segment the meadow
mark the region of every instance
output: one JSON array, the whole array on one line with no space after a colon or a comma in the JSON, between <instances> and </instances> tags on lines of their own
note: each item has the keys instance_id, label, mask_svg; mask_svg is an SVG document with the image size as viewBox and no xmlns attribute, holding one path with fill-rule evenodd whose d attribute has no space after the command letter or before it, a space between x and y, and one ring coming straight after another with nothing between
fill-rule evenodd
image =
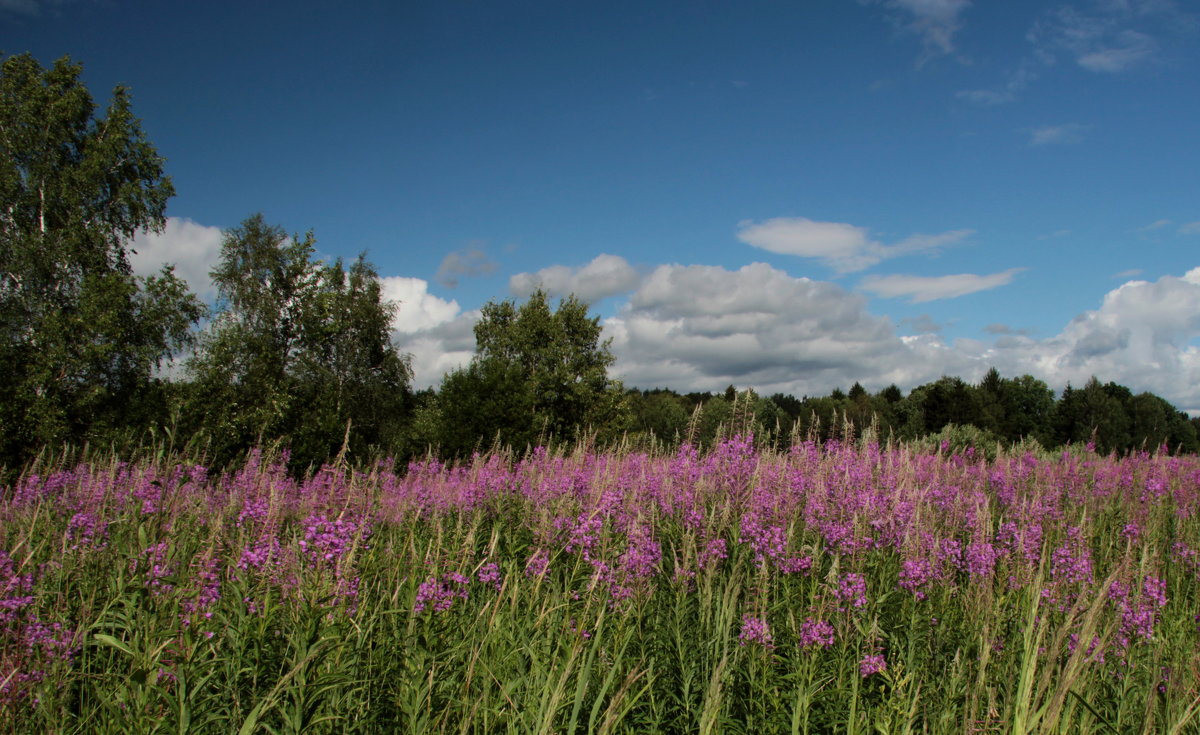
<instances>
[{"instance_id":1,"label":"meadow","mask_svg":"<svg viewBox=\"0 0 1200 735\"><path fill-rule=\"evenodd\" d=\"M235 471L216 473L180 459L42 461L4 491L0 512L0 731L19 733L830 733L1200 733L1200 459L1161 452L1103 457L1081 446L1053 454L1016 448L989 459L980 452L859 442L800 443L785 451L756 448L750 437L732 437L705 452L686 445L674 452L536 449L523 457L497 450L454 465L430 457L404 467L331 465L298 480L285 471L287 456L254 453Z\"/></svg>"}]
</instances>

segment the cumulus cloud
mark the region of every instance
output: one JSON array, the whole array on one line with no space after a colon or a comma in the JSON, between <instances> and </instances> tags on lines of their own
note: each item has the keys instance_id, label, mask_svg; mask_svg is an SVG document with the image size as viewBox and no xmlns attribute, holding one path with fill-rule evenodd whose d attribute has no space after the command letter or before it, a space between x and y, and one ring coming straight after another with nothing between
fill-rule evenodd
<instances>
[{"instance_id":1,"label":"cumulus cloud","mask_svg":"<svg viewBox=\"0 0 1200 735\"><path fill-rule=\"evenodd\" d=\"M819 259L822 263L840 273L860 271L886 259L921 252L935 252L944 247L958 243L973 234L972 230L956 230L934 235L915 234L893 245L886 245L871 239L866 228L843 223L814 221L803 217L780 217L761 222L745 221L739 224L738 239L747 244L774 253Z\"/></svg>"},{"instance_id":2,"label":"cumulus cloud","mask_svg":"<svg viewBox=\"0 0 1200 735\"><path fill-rule=\"evenodd\" d=\"M201 225L187 218L169 217L162 233L139 232L130 244L129 260L135 274L146 276L157 274L164 265L173 265L177 275L188 283L190 289L203 300L210 301L216 297L216 290L208 273L219 263L223 234L220 228Z\"/></svg>"},{"instance_id":3,"label":"cumulus cloud","mask_svg":"<svg viewBox=\"0 0 1200 735\"><path fill-rule=\"evenodd\" d=\"M617 360L611 374L636 387L668 386L679 391L719 390L730 384L755 388L764 394L822 395L856 381L873 390L895 383L906 390L949 374L977 381L991 365L1008 377L1029 373L1059 390L1068 382L1080 386L1092 375L1163 396L1184 411L1200 412L1200 268L1154 281L1131 280L1106 294L1096 309L1081 313L1054 336L1038 339L1025 329L996 322L984 328L988 339L946 341L937 331L938 324L924 315L903 324L915 334L902 336L889 318L869 312L867 297L834 283L795 277L761 262L735 270L705 265L660 265L636 281L626 302L603 325ZM412 354L417 388L437 385L445 373L471 360L478 311L462 312L457 302L432 295L421 279L385 278L385 296L402 301L395 334L401 349ZM933 295L935 287L928 282L908 288L903 295ZM1019 269L970 278L972 287L989 278L1011 278ZM945 293L969 288L947 280L936 285ZM589 267L567 269L566 283Z\"/></svg>"},{"instance_id":4,"label":"cumulus cloud","mask_svg":"<svg viewBox=\"0 0 1200 735\"><path fill-rule=\"evenodd\" d=\"M393 330L400 333L413 333L443 324L451 320L459 314L461 309L456 300L447 301L428 292L429 283L423 279L397 276L381 277L381 290L384 298L397 303L399 308L392 324Z\"/></svg>"},{"instance_id":5,"label":"cumulus cloud","mask_svg":"<svg viewBox=\"0 0 1200 735\"><path fill-rule=\"evenodd\" d=\"M713 266L661 265L648 275L618 314L605 322L606 335L612 337L617 361L614 370L631 385L649 387L661 385L683 390L715 390L730 384L753 386L764 392L786 391L797 395L822 393L857 380L882 385L892 383L912 385L934 379L949 369L960 373L970 370L969 361L947 350L937 337L898 337L889 319L868 313L866 298L832 283L793 277L766 264L754 263L735 271Z\"/></svg>"},{"instance_id":6,"label":"cumulus cloud","mask_svg":"<svg viewBox=\"0 0 1200 735\"><path fill-rule=\"evenodd\" d=\"M520 273L511 277L509 283L510 291L517 297L527 297L539 288L554 296L562 297L573 294L584 302L591 303L607 297L629 292L636 288L641 279L640 273L622 257L608 254L601 254L584 266L576 268L558 265L542 269L534 273Z\"/></svg>"},{"instance_id":7,"label":"cumulus cloud","mask_svg":"<svg viewBox=\"0 0 1200 735\"><path fill-rule=\"evenodd\" d=\"M759 262L734 271L712 266L662 265L649 274L618 313L604 322L617 359L613 373L636 387L669 386L677 390L718 390L730 384L753 387L765 394L781 391L798 395L818 395L855 381L876 389L894 382L906 390L949 373L975 381L992 365L1007 377L1029 373L1060 389L1068 382L1081 386L1092 375L1163 396L1184 411L1200 410L1200 268L1154 281L1130 281L1107 293L1096 310L1083 312L1052 337L1037 340L1026 330L998 323L985 327L992 340L959 339L950 344L933 331L900 337L889 319L868 312L866 298L833 283L797 278Z\"/></svg>"},{"instance_id":8,"label":"cumulus cloud","mask_svg":"<svg viewBox=\"0 0 1200 735\"><path fill-rule=\"evenodd\" d=\"M1200 268L1193 269L1181 277L1165 276L1153 282L1132 280L1107 293L1098 308L1078 315L1056 336L1046 339L1014 338L982 355L1007 373L1030 372L1059 387L1067 382L1080 385L1092 375L1127 385L1136 391L1150 390L1189 412L1200 411L1200 349L1193 344L1200 335Z\"/></svg>"},{"instance_id":9,"label":"cumulus cloud","mask_svg":"<svg viewBox=\"0 0 1200 735\"><path fill-rule=\"evenodd\" d=\"M381 277L382 294L385 299L398 303L398 309L392 323L393 337L401 351L411 355L415 387L422 389L438 384L445 373L470 361L474 351L473 326L479 315L477 310L463 312L457 300L446 300L429 293L429 284L424 279L395 276Z\"/></svg>"},{"instance_id":10,"label":"cumulus cloud","mask_svg":"<svg viewBox=\"0 0 1200 735\"><path fill-rule=\"evenodd\" d=\"M1030 138L1029 145L1036 146L1059 144L1077 144L1083 141L1085 132L1090 128L1088 126L1076 123L1067 123L1059 125L1050 125L1029 129Z\"/></svg>"},{"instance_id":11,"label":"cumulus cloud","mask_svg":"<svg viewBox=\"0 0 1200 735\"><path fill-rule=\"evenodd\" d=\"M883 298L908 297L909 303L922 303L937 300L957 297L990 289L1009 284L1017 273L1021 272L1024 268L1013 268L998 273L983 275L965 273L934 277L904 275L874 276L863 279L859 284L860 288Z\"/></svg>"},{"instance_id":12,"label":"cumulus cloud","mask_svg":"<svg viewBox=\"0 0 1200 735\"><path fill-rule=\"evenodd\" d=\"M412 355L413 385L417 390L438 386L445 374L469 363L474 354L475 342L473 328L480 315L478 309L459 314L447 321L419 331L395 335L396 341L402 351Z\"/></svg>"},{"instance_id":13,"label":"cumulus cloud","mask_svg":"<svg viewBox=\"0 0 1200 735\"><path fill-rule=\"evenodd\" d=\"M481 246L473 245L467 248L449 253L443 259L435 276L436 280L442 285L448 288L456 288L461 277L470 277L493 274L497 268L497 264L491 260Z\"/></svg>"}]
</instances>

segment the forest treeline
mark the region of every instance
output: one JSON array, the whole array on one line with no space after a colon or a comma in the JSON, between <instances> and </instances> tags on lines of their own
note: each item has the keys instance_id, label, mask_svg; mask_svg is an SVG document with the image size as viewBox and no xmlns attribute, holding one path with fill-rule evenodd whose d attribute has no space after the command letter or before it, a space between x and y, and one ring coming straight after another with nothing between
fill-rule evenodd
<instances>
[{"instance_id":1,"label":"forest treeline","mask_svg":"<svg viewBox=\"0 0 1200 735\"><path fill-rule=\"evenodd\" d=\"M780 392L763 398L751 390L739 391L732 385L722 393L677 393L668 389L630 392L639 431L670 437L679 436L701 444L711 442L727 427L745 427L764 440L783 445L804 439L820 440L858 438L868 431L880 441L944 441L956 450L971 446L990 452L997 446L1036 442L1041 448L1054 448L1069 444L1090 445L1100 453L1157 450L1166 445L1169 451L1193 453L1200 449L1197 434L1200 423L1151 392L1135 394L1127 387L1111 382L1102 384L1094 377L1079 389L1068 385L1059 397L1044 382L1028 375L1004 379L993 367L978 384L947 376L915 388L906 395L894 384L872 394L856 381L848 391L837 389L825 396L797 398Z\"/></svg>"},{"instance_id":2,"label":"forest treeline","mask_svg":"<svg viewBox=\"0 0 1200 735\"><path fill-rule=\"evenodd\" d=\"M571 296L555 303L541 290L524 302L489 302L475 327L476 353L470 363L445 375L438 390L413 391L410 361L390 336L396 305L383 299L379 275L363 255L349 263L317 259L314 235L292 235L256 214L225 233L219 262L211 274L218 296L213 304L202 303L169 266L150 278L132 273L129 246L139 231L162 231L173 184L132 111L129 92L118 86L102 114L80 78L81 66L65 58L45 69L29 53L3 59L0 75L0 369L0 464L11 473L42 452L89 446L128 454L143 450L190 451L216 467L236 460L254 446L286 447L297 471L343 456L359 461L387 457L401 460L430 452L456 458L499 445L519 450L550 442L710 443L729 433L753 433L762 442L858 437L869 431L880 440L939 441L985 448L1027 440L1045 447L1092 442L1100 453L1153 449L1197 452L1197 424L1160 397L1094 379L1057 397L1045 383L1028 375L1008 379L991 370L977 385L949 376L904 393L894 385L873 393L858 384L822 397L763 396L731 386L719 394L627 389L608 374L614 358L588 305Z\"/></svg>"}]
</instances>

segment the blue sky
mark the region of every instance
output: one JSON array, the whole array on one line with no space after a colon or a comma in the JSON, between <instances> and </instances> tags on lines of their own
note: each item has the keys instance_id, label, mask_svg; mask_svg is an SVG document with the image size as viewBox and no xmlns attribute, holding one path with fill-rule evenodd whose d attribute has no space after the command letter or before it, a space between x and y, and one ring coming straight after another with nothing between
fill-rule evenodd
<instances>
[{"instance_id":1,"label":"blue sky","mask_svg":"<svg viewBox=\"0 0 1200 735\"><path fill-rule=\"evenodd\" d=\"M992 364L1007 376L1030 372L1056 388L1092 375L1161 394L1185 410L1200 411L1200 52L1200 7L1170 0L1079 0L1071 3L950 0L815 0L811 2L616 2L196 3L0 0L0 49L33 53L46 65L66 53L84 64L86 81L101 102L116 83L125 84L177 187L166 233L138 240L137 268L168 260L202 293L224 229L257 211L290 231L314 231L322 255L352 257L365 249L401 306L396 341L413 356L418 385L429 385L470 357L475 310L489 299L522 298L535 286L586 297L604 321L618 359L615 372L631 386L718 390L729 384L813 395L858 381L874 391L894 382L906 389L948 373L975 380Z\"/></svg>"}]
</instances>

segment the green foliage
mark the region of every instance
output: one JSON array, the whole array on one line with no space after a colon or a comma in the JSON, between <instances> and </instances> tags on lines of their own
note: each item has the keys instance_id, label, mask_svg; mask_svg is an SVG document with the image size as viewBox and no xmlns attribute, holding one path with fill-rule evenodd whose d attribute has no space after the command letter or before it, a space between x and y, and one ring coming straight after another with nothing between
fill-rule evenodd
<instances>
[{"instance_id":1,"label":"green foliage","mask_svg":"<svg viewBox=\"0 0 1200 735\"><path fill-rule=\"evenodd\" d=\"M943 377L934 383L927 385L921 405L923 411L926 433L938 433L946 424L980 424L982 414L978 400L969 384L956 377Z\"/></svg>"},{"instance_id":2,"label":"green foliage","mask_svg":"<svg viewBox=\"0 0 1200 735\"><path fill-rule=\"evenodd\" d=\"M626 427L625 409L622 386L608 378L607 369L614 360L607 341L600 341L601 330L598 317L589 317L587 305L572 295L560 301L557 309L551 309L547 294L539 289L520 308L511 301L486 303L475 327L476 355L471 365L446 375L438 402L440 417L439 443L444 451L457 455L498 438L502 444L518 447L552 439L571 441L590 429L609 439Z\"/></svg>"},{"instance_id":3,"label":"green foliage","mask_svg":"<svg viewBox=\"0 0 1200 735\"><path fill-rule=\"evenodd\" d=\"M694 429L690 431L692 443L698 446L709 447L713 446L723 435L728 433L727 429L733 416L733 403L723 395L718 395L710 399L703 404L697 417L698 421L694 422Z\"/></svg>"},{"instance_id":4,"label":"green foliage","mask_svg":"<svg viewBox=\"0 0 1200 735\"><path fill-rule=\"evenodd\" d=\"M972 456L994 461L998 454L1000 447L1000 440L991 432L972 425L963 425L947 424L938 433L929 435L919 442L915 442L913 446L919 450L932 452L943 451L949 454L965 454L970 452Z\"/></svg>"},{"instance_id":5,"label":"green foliage","mask_svg":"<svg viewBox=\"0 0 1200 735\"><path fill-rule=\"evenodd\" d=\"M1131 444L1133 448L1151 451L1164 445L1171 449L1186 452L1196 452L1200 447L1195 428L1188 420L1186 414L1177 411L1165 400L1151 393L1141 393L1129 399L1126 409L1130 419Z\"/></svg>"},{"instance_id":6,"label":"green foliage","mask_svg":"<svg viewBox=\"0 0 1200 735\"><path fill-rule=\"evenodd\" d=\"M1044 382L1026 374L1014 379L1005 379L1001 386L1001 397L1004 417L1000 420L997 428L1001 436L1010 441L1018 441L1024 438L1034 438L1040 441L1047 437L1055 402L1054 393Z\"/></svg>"},{"instance_id":7,"label":"green foliage","mask_svg":"<svg viewBox=\"0 0 1200 735\"><path fill-rule=\"evenodd\" d=\"M468 365L448 373L444 378L438 398L439 422L436 441L442 452L450 456L465 456L475 450L487 450L494 442L522 450L538 442L538 428L530 408L533 403L532 386L518 365L497 360L474 360Z\"/></svg>"},{"instance_id":8,"label":"green foliage","mask_svg":"<svg viewBox=\"0 0 1200 735\"><path fill-rule=\"evenodd\" d=\"M1056 440L1060 443L1071 443L1080 444L1094 441L1097 451L1103 453L1128 448L1130 443L1129 418L1124 409L1120 387L1114 384L1102 385L1093 376L1082 389L1066 388L1053 413L1052 422Z\"/></svg>"},{"instance_id":9,"label":"green foliage","mask_svg":"<svg viewBox=\"0 0 1200 735\"><path fill-rule=\"evenodd\" d=\"M13 464L39 446L104 437L109 432L125 428L156 410L146 402L155 392L153 374L163 360L188 344L191 326L203 315L203 307L169 269L146 280L131 275L126 244L140 230L160 230L173 185L163 172L163 160L148 141L132 112L128 90L117 86L104 117L98 117L92 97L79 78L82 68L65 57L46 70L29 54L5 58L0 69L0 280L0 367L7 377L0 389L0 462Z\"/></svg>"},{"instance_id":10,"label":"green foliage","mask_svg":"<svg viewBox=\"0 0 1200 735\"><path fill-rule=\"evenodd\" d=\"M689 407L684 399L670 391L658 390L637 395L632 403L637 428L661 441L673 443L679 440L685 435L690 417Z\"/></svg>"},{"instance_id":11,"label":"green foliage","mask_svg":"<svg viewBox=\"0 0 1200 735\"><path fill-rule=\"evenodd\" d=\"M1150 393L1132 395L1128 388L1111 382L1103 385L1093 376L1082 389L1067 388L1054 408L1051 418L1052 437L1056 442L1082 444L1094 441L1096 450L1102 453L1144 450L1153 451L1164 445L1173 451L1194 452L1200 449L1195 427L1166 401Z\"/></svg>"},{"instance_id":12,"label":"green foliage","mask_svg":"<svg viewBox=\"0 0 1200 735\"><path fill-rule=\"evenodd\" d=\"M280 227L268 225L259 214L226 233L220 263L211 273L220 295L217 314L189 365L192 380L185 403L185 417L194 431L206 431L215 460L224 463L256 442L284 442L291 446L295 467L325 462L344 446L357 456L396 441L405 418L410 373L407 360L391 342L389 325L396 306L383 300L378 275L362 256L347 269L339 259L330 265L316 260L313 235L289 238Z\"/></svg>"},{"instance_id":13,"label":"green foliage","mask_svg":"<svg viewBox=\"0 0 1200 735\"><path fill-rule=\"evenodd\" d=\"M915 387L907 397L893 384L873 395L857 382L846 392L836 389L826 396L796 398L779 392L764 400L748 390L728 398L729 392L679 394L665 388L637 395L632 403L635 425L645 432L668 407L678 405L684 412L695 413L682 437L706 447L722 436L753 431L759 443L783 448L787 442L813 438L819 441L871 438L883 442L894 439L932 447L947 439L956 450L972 446L992 454L997 442L1009 447L1027 445L1051 448L1072 442L1081 446L1094 439L1099 452L1154 451L1165 445L1170 452L1191 453L1200 450L1200 421L1175 410L1167 401L1151 393L1134 394L1122 385L1092 382L1083 390L1068 387L1059 401L1045 382L1030 375L1006 379L992 368L976 386L953 376Z\"/></svg>"}]
</instances>

